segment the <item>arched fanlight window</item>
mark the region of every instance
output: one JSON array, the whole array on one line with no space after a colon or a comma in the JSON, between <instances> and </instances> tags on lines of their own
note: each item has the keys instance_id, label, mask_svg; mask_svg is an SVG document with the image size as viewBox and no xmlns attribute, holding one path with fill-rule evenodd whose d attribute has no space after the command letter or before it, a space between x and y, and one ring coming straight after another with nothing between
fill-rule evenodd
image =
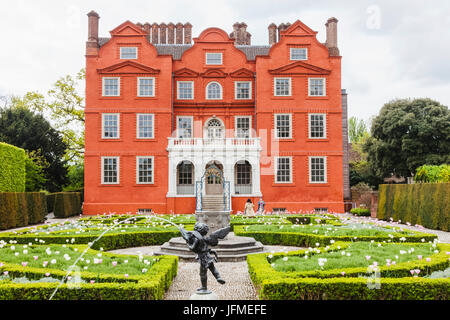
<instances>
[{"instance_id":1,"label":"arched fanlight window","mask_svg":"<svg viewBox=\"0 0 450 320\"><path fill-rule=\"evenodd\" d=\"M212 82L207 85L206 90L207 99L213 99L217 100L218 99L222 99L222 87L219 83L215 82Z\"/></svg>"},{"instance_id":2,"label":"arched fanlight window","mask_svg":"<svg viewBox=\"0 0 450 320\"><path fill-rule=\"evenodd\" d=\"M206 125L207 133L207 138L212 139L216 139L225 137L224 136L224 127L221 121L217 119L213 118L207 122L207 127Z\"/></svg>"}]
</instances>

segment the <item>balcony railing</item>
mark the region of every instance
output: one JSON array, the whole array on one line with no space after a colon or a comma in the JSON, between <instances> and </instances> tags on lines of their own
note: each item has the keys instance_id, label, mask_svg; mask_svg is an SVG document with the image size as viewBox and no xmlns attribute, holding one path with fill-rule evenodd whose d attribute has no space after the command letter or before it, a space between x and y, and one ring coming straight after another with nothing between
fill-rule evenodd
<instances>
[{"instance_id":1,"label":"balcony railing","mask_svg":"<svg viewBox=\"0 0 450 320\"><path fill-rule=\"evenodd\" d=\"M193 184L191 185L177 185L177 194L180 195L194 195L195 193L195 189Z\"/></svg>"},{"instance_id":2,"label":"balcony railing","mask_svg":"<svg viewBox=\"0 0 450 320\"><path fill-rule=\"evenodd\" d=\"M221 146L229 148L260 148L259 138L227 138L219 139L197 138L168 138L168 149L192 147L192 148L197 149L212 147L221 147Z\"/></svg>"}]
</instances>

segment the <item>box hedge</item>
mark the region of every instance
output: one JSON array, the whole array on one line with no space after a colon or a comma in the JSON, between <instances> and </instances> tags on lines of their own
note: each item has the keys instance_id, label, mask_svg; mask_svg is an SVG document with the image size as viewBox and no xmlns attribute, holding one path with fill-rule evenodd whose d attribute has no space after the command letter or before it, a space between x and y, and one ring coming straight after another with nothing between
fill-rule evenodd
<instances>
[{"instance_id":1,"label":"box hedge","mask_svg":"<svg viewBox=\"0 0 450 320\"><path fill-rule=\"evenodd\" d=\"M379 198L377 214L378 219L388 220L391 218L396 221L400 220L404 223L408 222L413 225L418 224L426 228L450 231L450 220L449 216L450 208L450 183L420 183L416 184L380 185L379 190Z\"/></svg>"},{"instance_id":2,"label":"box hedge","mask_svg":"<svg viewBox=\"0 0 450 320\"><path fill-rule=\"evenodd\" d=\"M145 275L139 275L131 276L126 279L124 275L110 274L100 274L89 272L81 272L81 278L86 281L95 280L95 284L87 283L79 284L76 290L66 284L62 284L52 299L59 300L153 300L162 299L166 290L170 287L171 282L177 273L178 265L178 257L174 256L160 256L157 261L149 270ZM10 282L0 282L0 300L48 300L58 285L58 283L31 283L21 284L8 281ZM67 272L62 270L43 268L32 268L14 264L5 263L0 268L0 273L7 271L11 277L24 277L37 280L45 277L45 273L50 272L54 278L62 279ZM117 254L103 252L103 255L112 255L117 256ZM78 246L82 252L86 246ZM92 254L98 253L89 248Z\"/></svg>"},{"instance_id":3,"label":"box hedge","mask_svg":"<svg viewBox=\"0 0 450 320\"><path fill-rule=\"evenodd\" d=\"M279 232L257 231L246 231L244 226L234 226L234 232L236 236L251 237L260 242L266 245L275 245L296 246L300 247L309 246L313 246L317 243L324 245L330 244L330 240L341 241L370 241L372 240L381 242L383 241L400 242L403 237L405 242L421 242L423 238L425 242L432 241L438 237L434 234L430 234L409 230L414 235L408 235L398 234L393 231L393 237L385 236L360 236L356 237L351 235L347 236L329 236L298 232Z\"/></svg>"},{"instance_id":4,"label":"box hedge","mask_svg":"<svg viewBox=\"0 0 450 320\"><path fill-rule=\"evenodd\" d=\"M25 177L26 173L25 166L25 159L26 157L25 150L2 142L0 142L0 192L25 192Z\"/></svg>"},{"instance_id":5,"label":"box hedge","mask_svg":"<svg viewBox=\"0 0 450 320\"><path fill-rule=\"evenodd\" d=\"M0 192L0 230L21 227L42 222L43 222L47 213L46 200L45 193L37 192Z\"/></svg>"},{"instance_id":6,"label":"box hedge","mask_svg":"<svg viewBox=\"0 0 450 320\"><path fill-rule=\"evenodd\" d=\"M416 300L431 299L442 299L446 300L450 298L450 290L449 292L450 279L441 279L413 278L410 274L410 269L420 269L422 274L428 274L434 271L446 269L449 265L447 252L450 248L450 244L438 244L440 252L431 256L431 261L412 261L401 263L390 267L384 266L380 267L380 289L372 289L368 288L368 279L360 276L366 274L367 268L345 268L322 271L280 272L272 268L267 254L256 254L247 256L247 260L250 276L257 290L260 299L281 300L319 300L330 299L334 300L351 299L361 300L380 299L412 299ZM287 253L275 253L273 259L279 256L304 256L306 249ZM337 242L329 247L329 251L335 251L338 246L345 250L350 243ZM325 248L320 248L322 253ZM309 251L309 255L314 254ZM341 272L345 272L344 277Z\"/></svg>"},{"instance_id":7,"label":"box hedge","mask_svg":"<svg viewBox=\"0 0 450 320\"><path fill-rule=\"evenodd\" d=\"M357 216L370 216L371 214L370 209L366 208L354 208L350 210L350 214L351 213Z\"/></svg>"},{"instance_id":8,"label":"box hedge","mask_svg":"<svg viewBox=\"0 0 450 320\"><path fill-rule=\"evenodd\" d=\"M81 198L81 194L78 192L60 192L55 194L54 208L54 216L58 218L64 218L72 216L81 214L81 204L82 206Z\"/></svg>"}]
</instances>

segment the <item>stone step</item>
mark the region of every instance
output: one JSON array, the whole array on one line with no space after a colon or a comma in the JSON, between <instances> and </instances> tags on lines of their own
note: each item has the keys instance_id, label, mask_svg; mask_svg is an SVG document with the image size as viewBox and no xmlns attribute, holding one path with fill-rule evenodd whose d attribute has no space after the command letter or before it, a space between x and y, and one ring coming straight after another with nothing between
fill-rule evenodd
<instances>
[{"instance_id":1,"label":"stone step","mask_svg":"<svg viewBox=\"0 0 450 320\"><path fill-rule=\"evenodd\" d=\"M226 238L220 241L218 245L210 248L217 252L219 261L225 262L230 261L238 261L245 260L247 255L250 254L260 253L264 252L264 247L261 243L250 237L238 237L231 233ZM189 250L184 239L180 237L173 238L161 246L159 251L153 253L156 255L175 255L184 260L195 261L195 254Z\"/></svg>"}]
</instances>

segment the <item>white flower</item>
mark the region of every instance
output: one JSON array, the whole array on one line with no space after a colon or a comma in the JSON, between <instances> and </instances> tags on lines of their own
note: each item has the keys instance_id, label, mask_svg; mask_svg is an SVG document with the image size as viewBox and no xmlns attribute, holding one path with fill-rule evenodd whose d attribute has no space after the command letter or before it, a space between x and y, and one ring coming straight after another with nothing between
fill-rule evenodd
<instances>
[{"instance_id":1,"label":"white flower","mask_svg":"<svg viewBox=\"0 0 450 320\"><path fill-rule=\"evenodd\" d=\"M55 264L56 263L56 259L52 259L51 262L51 264Z\"/></svg>"},{"instance_id":2,"label":"white flower","mask_svg":"<svg viewBox=\"0 0 450 320\"><path fill-rule=\"evenodd\" d=\"M11 248L10 246L11 250L15 251L13 250L15 250L15 246L11 246Z\"/></svg>"},{"instance_id":3,"label":"white flower","mask_svg":"<svg viewBox=\"0 0 450 320\"><path fill-rule=\"evenodd\" d=\"M288 257L283 257L283 261L288 261Z\"/></svg>"},{"instance_id":4,"label":"white flower","mask_svg":"<svg viewBox=\"0 0 450 320\"><path fill-rule=\"evenodd\" d=\"M268 256L269 259L273 258L273 255L271 254L269 255Z\"/></svg>"}]
</instances>

